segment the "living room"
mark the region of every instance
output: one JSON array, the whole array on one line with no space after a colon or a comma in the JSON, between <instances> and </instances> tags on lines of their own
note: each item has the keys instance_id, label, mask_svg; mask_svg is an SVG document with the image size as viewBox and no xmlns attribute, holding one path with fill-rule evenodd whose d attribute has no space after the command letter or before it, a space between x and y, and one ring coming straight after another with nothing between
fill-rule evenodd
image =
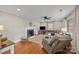
<instances>
[{"instance_id":1,"label":"living room","mask_svg":"<svg viewBox=\"0 0 79 59\"><path fill-rule=\"evenodd\" d=\"M6 54L10 53L15 54L74 54L79 53L79 44L78 46L79 40L79 32L78 34L79 28L79 19L78 21L79 17L79 6L73 5L40 5L42 6L38 5L0 5L0 39L1 37L0 42L0 53L2 54ZM64 36L64 38L62 39L65 39L65 35L67 35L66 39L71 39L67 42L63 40L62 41L61 38L58 36ZM52 45L55 48L50 48L47 44L52 42L53 42ZM54 41L55 43L57 42L61 42L57 44L55 44L55 47L54 45ZM45 39L49 39L46 41L48 41L46 44L45 40ZM59 41L55 41L56 39L60 39ZM51 39L55 40L53 41L49 40ZM58 44L61 46L59 47L58 45ZM62 48L60 48L60 47L64 47ZM63 49L66 48L65 50ZM57 37L54 37L55 36ZM4 42L1 42L2 41ZM7 42L8 41L10 42ZM62 43L63 42L65 43ZM5 44L6 43L8 44ZM63 44L60 44L61 43ZM59 50L56 50L57 49Z\"/></svg>"}]
</instances>

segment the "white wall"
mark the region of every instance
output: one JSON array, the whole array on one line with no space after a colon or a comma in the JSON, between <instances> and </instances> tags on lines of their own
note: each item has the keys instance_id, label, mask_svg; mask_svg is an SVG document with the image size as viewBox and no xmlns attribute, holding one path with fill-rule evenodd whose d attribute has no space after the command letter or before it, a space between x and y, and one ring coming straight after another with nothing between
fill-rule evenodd
<instances>
[{"instance_id":1,"label":"white wall","mask_svg":"<svg viewBox=\"0 0 79 59\"><path fill-rule=\"evenodd\" d=\"M30 20L25 22L27 22L26 28L27 26L26 30L28 28L34 28L34 34L38 34L40 24L41 23L35 20ZM32 26L29 26L29 22L33 23L32 24Z\"/></svg>"},{"instance_id":2,"label":"white wall","mask_svg":"<svg viewBox=\"0 0 79 59\"><path fill-rule=\"evenodd\" d=\"M67 17L67 19L62 22L62 26L65 27L69 28L67 26L68 25L67 21L70 20L72 20L72 22L69 23L71 26L71 23L72 23L72 26L70 28L71 28L70 31L71 33L72 31L72 36L71 37L73 38L72 43L72 48L76 50L78 54L79 52L79 32L78 34L79 30L79 5L76 10L76 15L75 13L75 9L72 14Z\"/></svg>"},{"instance_id":3,"label":"white wall","mask_svg":"<svg viewBox=\"0 0 79 59\"><path fill-rule=\"evenodd\" d=\"M75 18L75 11L69 16L68 16L66 20L68 21L67 26L68 32L70 33L73 40L72 41L72 48L75 49L76 49L76 37L75 30L76 32L75 27L76 27L75 24L76 19Z\"/></svg>"},{"instance_id":4,"label":"white wall","mask_svg":"<svg viewBox=\"0 0 79 59\"><path fill-rule=\"evenodd\" d=\"M62 22L58 21L60 22L54 22L53 24L54 30L60 30L62 27Z\"/></svg>"},{"instance_id":5,"label":"white wall","mask_svg":"<svg viewBox=\"0 0 79 59\"><path fill-rule=\"evenodd\" d=\"M63 19L62 23L61 21L61 26L62 28L66 28L67 30L67 20L65 19Z\"/></svg>"},{"instance_id":6,"label":"white wall","mask_svg":"<svg viewBox=\"0 0 79 59\"><path fill-rule=\"evenodd\" d=\"M49 30L60 30L62 26L62 23L60 22L50 22L46 23L48 22L43 22L40 24L40 22L36 22L36 24L35 24L38 29L39 27L40 26L47 26L45 27Z\"/></svg>"},{"instance_id":7,"label":"white wall","mask_svg":"<svg viewBox=\"0 0 79 59\"><path fill-rule=\"evenodd\" d=\"M75 30L76 41L76 45L77 53L79 53L79 6L76 6L76 11L75 18L76 16L75 28L74 26Z\"/></svg>"},{"instance_id":8,"label":"white wall","mask_svg":"<svg viewBox=\"0 0 79 59\"><path fill-rule=\"evenodd\" d=\"M13 41L17 41L23 36L24 36L25 31L26 21L23 19L17 16L12 15L7 13L1 12L0 13L0 24L4 26L4 36L9 37L7 38Z\"/></svg>"},{"instance_id":9,"label":"white wall","mask_svg":"<svg viewBox=\"0 0 79 59\"><path fill-rule=\"evenodd\" d=\"M54 30L60 30L62 26L62 22L60 21L53 22L49 22L43 21L39 19L32 19L29 21L33 23L33 26L34 24L38 31L39 29L39 27L42 26L46 26L46 29L51 30L51 29ZM38 20L40 21L37 21Z\"/></svg>"}]
</instances>

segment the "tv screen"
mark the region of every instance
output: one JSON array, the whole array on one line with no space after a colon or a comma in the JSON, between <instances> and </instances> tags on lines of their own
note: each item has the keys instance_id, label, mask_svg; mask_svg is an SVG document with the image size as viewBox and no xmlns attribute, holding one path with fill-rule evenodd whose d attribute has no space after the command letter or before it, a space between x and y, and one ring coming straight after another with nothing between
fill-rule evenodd
<instances>
[{"instance_id":1,"label":"tv screen","mask_svg":"<svg viewBox=\"0 0 79 59\"><path fill-rule=\"evenodd\" d=\"M45 26L40 26L40 30L45 30Z\"/></svg>"}]
</instances>

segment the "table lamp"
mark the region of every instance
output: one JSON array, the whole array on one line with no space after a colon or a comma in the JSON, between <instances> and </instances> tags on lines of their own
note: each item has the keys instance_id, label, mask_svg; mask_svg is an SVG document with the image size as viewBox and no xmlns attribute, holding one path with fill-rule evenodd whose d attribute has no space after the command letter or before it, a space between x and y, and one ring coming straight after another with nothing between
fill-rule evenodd
<instances>
[{"instance_id":1,"label":"table lamp","mask_svg":"<svg viewBox=\"0 0 79 59\"><path fill-rule=\"evenodd\" d=\"M3 34L4 26L2 25L0 25L0 49L1 47L1 43L2 45L1 40L1 39L3 35L2 32Z\"/></svg>"},{"instance_id":2,"label":"table lamp","mask_svg":"<svg viewBox=\"0 0 79 59\"><path fill-rule=\"evenodd\" d=\"M4 26L2 25L0 25L0 37L4 36L2 35L4 28Z\"/></svg>"},{"instance_id":3,"label":"table lamp","mask_svg":"<svg viewBox=\"0 0 79 59\"><path fill-rule=\"evenodd\" d=\"M62 33L66 34L67 33L67 29L65 28L63 28L61 29Z\"/></svg>"}]
</instances>

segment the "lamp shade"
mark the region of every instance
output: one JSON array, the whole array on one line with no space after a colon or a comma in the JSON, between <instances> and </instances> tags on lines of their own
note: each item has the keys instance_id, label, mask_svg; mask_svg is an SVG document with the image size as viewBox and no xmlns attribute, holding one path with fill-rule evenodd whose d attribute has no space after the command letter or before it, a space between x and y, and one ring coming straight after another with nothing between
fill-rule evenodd
<instances>
[{"instance_id":1,"label":"lamp shade","mask_svg":"<svg viewBox=\"0 0 79 59\"><path fill-rule=\"evenodd\" d=\"M0 31L3 31L4 30L4 26L2 25L0 25Z\"/></svg>"},{"instance_id":2,"label":"lamp shade","mask_svg":"<svg viewBox=\"0 0 79 59\"><path fill-rule=\"evenodd\" d=\"M66 28L62 28L61 31L63 32L67 32L67 29Z\"/></svg>"}]
</instances>

